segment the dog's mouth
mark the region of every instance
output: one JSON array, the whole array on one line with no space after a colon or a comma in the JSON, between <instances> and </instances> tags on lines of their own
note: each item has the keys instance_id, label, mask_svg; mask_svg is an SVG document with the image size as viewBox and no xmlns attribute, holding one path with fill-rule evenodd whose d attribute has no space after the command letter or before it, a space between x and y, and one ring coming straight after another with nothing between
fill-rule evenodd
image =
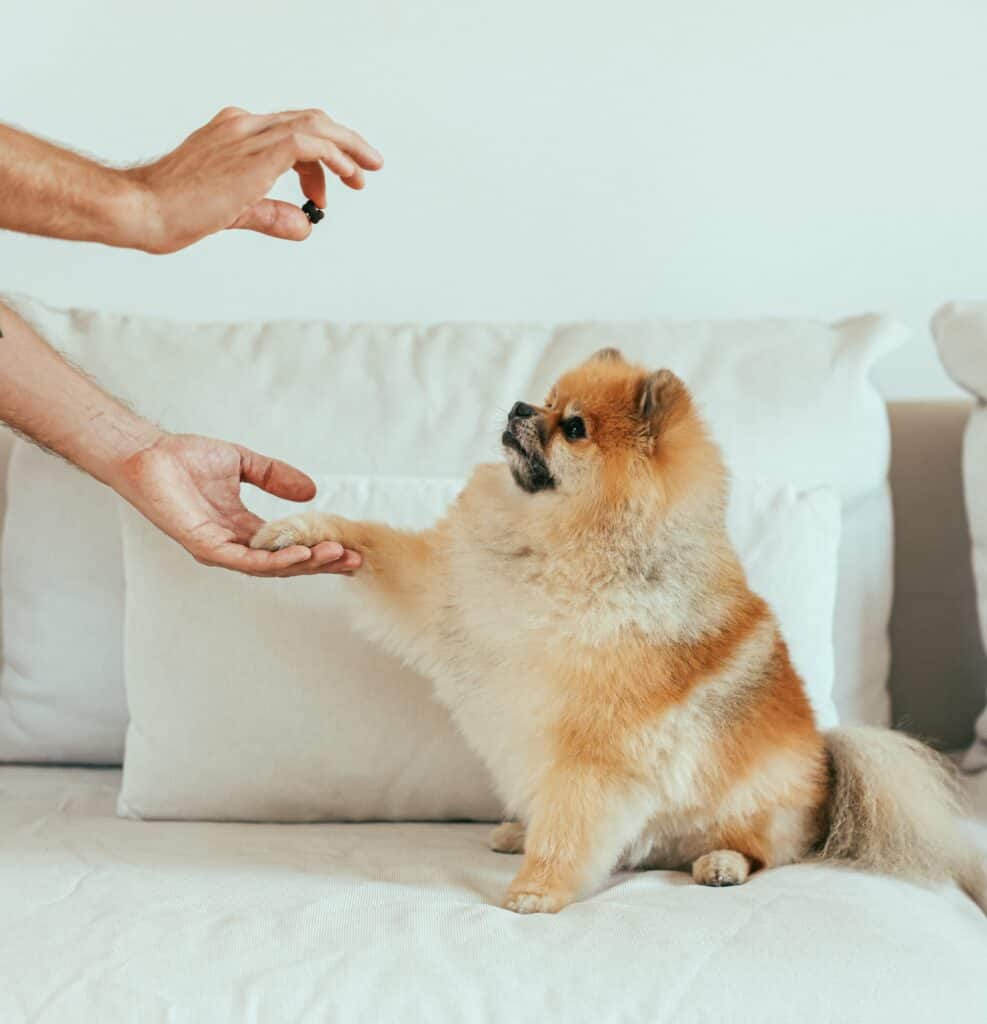
<instances>
[{"instance_id":1,"label":"dog's mouth","mask_svg":"<svg viewBox=\"0 0 987 1024\"><path fill-rule=\"evenodd\" d=\"M522 441L514 432L509 424L508 429L503 432L501 441L508 454L511 473L518 486L528 493L534 493L555 488L555 482L542 455L536 451L529 450Z\"/></svg>"}]
</instances>

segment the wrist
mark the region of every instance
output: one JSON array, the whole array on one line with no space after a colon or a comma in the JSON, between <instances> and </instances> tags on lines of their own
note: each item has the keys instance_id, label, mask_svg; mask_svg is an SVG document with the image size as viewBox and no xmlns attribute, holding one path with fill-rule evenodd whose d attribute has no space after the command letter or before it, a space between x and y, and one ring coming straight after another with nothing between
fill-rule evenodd
<instances>
[{"instance_id":1,"label":"wrist","mask_svg":"<svg viewBox=\"0 0 987 1024\"><path fill-rule=\"evenodd\" d=\"M143 167L121 169L108 169L112 179L109 217L111 225L112 238L106 240L107 244L152 253L160 251L157 240L160 235L160 221L153 193L144 180Z\"/></svg>"},{"instance_id":2,"label":"wrist","mask_svg":"<svg viewBox=\"0 0 987 1024\"><path fill-rule=\"evenodd\" d=\"M90 436L83 441L87 449L87 465L81 466L93 476L120 494L128 500L132 500L133 469L157 444L170 435L165 431L135 416L131 419L100 423L98 429L94 428L95 436Z\"/></svg>"}]
</instances>

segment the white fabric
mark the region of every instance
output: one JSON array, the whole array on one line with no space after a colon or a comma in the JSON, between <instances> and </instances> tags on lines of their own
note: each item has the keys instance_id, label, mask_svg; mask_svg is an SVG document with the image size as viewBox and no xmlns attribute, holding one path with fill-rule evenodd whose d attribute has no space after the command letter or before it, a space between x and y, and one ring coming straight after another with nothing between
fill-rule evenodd
<instances>
[{"instance_id":1,"label":"white fabric","mask_svg":"<svg viewBox=\"0 0 987 1024\"><path fill-rule=\"evenodd\" d=\"M952 303L944 306L933 317L932 328L944 366L954 380L977 400L968 422L964 439L963 462L964 492L972 545L972 557L982 638L987 646L987 303ZM978 771L987 768L987 708L976 722L976 739L962 762L966 771Z\"/></svg>"},{"instance_id":2,"label":"white fabric","mask_svg":"<svg viewBox=\"0 0 987 1024\"><path fill-rule=\"evenodd\" d=\"M166 427L229 438L292 461L311 473L464 476L476 462L495 456L503 413L516 398L541 398L552 378L597 348L616 343L633 359L675 369L693 387L737 476L808 488L831 485L842 498L844 523L836 617L836 701L844 720L881 721L887 719L888 619L891 591L891 510L885 487L889 446L885 407L867 377L872 364L905 336L902 326L873 315L832 325L796 320L560 325L407 325L300 323L186 325L148 318L50 309L21 295L4 298L47 338L107 386ZM45 665L23 664L17 668L32 690L17 692L0 711L14 722L32 722L14 745L0 738L0 759L68 757L67 741L92 745L90 724L77 719L78 679L103 678L104 662L91 663L86 650L60 644ZM58 547L65 574L76 579L119 578L119 562L110 567L101 554L118 543L116 522L93 504L94 494L80 475L62 505L102 527L90 546ZM24 549L17 573L4 566L0 583L4 592L24 589L23 578L45 575L50 555L44 544ZM90 647L102 651L123 643L115 616L88 609ZM126 716L118 677L91 699L105 722L123 722ZM71 632L72 609L65 603L57 612L46 608L45 634ZM120 747L119 731L85 753L85 760L113 761ZM27 699L54 711L42 722L22 707ZM15 474L11 474L12 507L28 500ZM37 482L42 494L56 483Z\"/></svg>"},{"instance_id":3,"label":"white fabric","mask_svg":"<svg viewBox=\"0 0 987 1024\"><path fill-rule=\"evenodd\" d=\"M0 534L5 520L7 501L7 484L9 463L11 454L16 438L12 432L0 425ZM0 580L2 580L2 550L0 550ZM2 652L2 622L0 622L0 652ZM2 590L0 590L0 608L2 608ZM2 659L0 659L0 671L2 671ZM2 686L0 686L0 695L2 695Z\"/></svg>"},{"instance_id":4,"label":"white fabric","mask_svg":"<svg viewBox=\"0 0 987 1024\"><path fill-rule=\"evenodd\" d=\"M124 513L124 547L127 584L126 673L131 715L120 812L135 817L273 821L498 819L500 812L484 769L468 750L444 708L432 699L430 684L350 630L347 602L353 598L351 581L323 576L292 580L256 580L228 573L203 573L191 558L132 511ZM837 724L831 697L833 671L831 629L839 535L839 506L834 494L821 489L801 495L762 486L736 484L730 507L730 526L754 588L773 604L823 726ZM457 480L320 478L317 506L353 518L389 521L413 529L438 519L459 488ZM276 514L275 499L261 500L260 510Z\"/></svg>"},{"instance_id":5,"label":"white fabric","mask_svg":"<svg viewBox=\"0 0 987 1024\"><path fill-rule=\"evenodd\" d=\"M834 493L823 488L797 494L792 488L776 489L767 485L733 482L728 513L728 528L733 542L742 559L751 588L768 601L777 616L794 664L803 679L820 728L830 728L840 723L834 700L834 653L832 627L838 575L837 553L840 547L840 505Z\"/></svg>"},{"instance_id":6,"label":"white fabric","mask_svg":"<svg viewBox=\"0 0 987 1024\"><path fill-rule=\"evenodd\" d=\"M970 808L975 819L987 827L987 771L977 773L966 773L959 776Z\"/></svg>"},{"instance_id":7,"label":"white fabric","mask_svg":"<svg viewBox=\"0 0 987 1024\"><path fill-rule=\"evenodd\" d=\"M987 1003L987 921L971 902L952 887L934 890L843 869L801 865L768 871L735 889L699 888L683 873L649 872L616 875L604 890L552 917L520 917L496 908L519 860L486 850L487 826L458 824L270 825L135 823L112 816L119 774L111 770L0 767L0 1019L6 1024L257 1024L418 1021L439 1024L514 1024L518 1022L831 1024L836 1021L896 1024L973 1021Z\"/></svg>"},{"instance_id":8,"label":"white fabric","mask_svg":"<svg viewBox=\"0 0 987 1024\"><path fill-rule=\"evenodd\" d=\"M123 628L123 570L119 531L111 528L116 518L114 495L102 485L36 447L17 440L11 456L9 479L13 493L4 525L2 567L4 656L0 688L0 760L120 763L127 720L121 639Z\"/></svg>"}]
</instances>

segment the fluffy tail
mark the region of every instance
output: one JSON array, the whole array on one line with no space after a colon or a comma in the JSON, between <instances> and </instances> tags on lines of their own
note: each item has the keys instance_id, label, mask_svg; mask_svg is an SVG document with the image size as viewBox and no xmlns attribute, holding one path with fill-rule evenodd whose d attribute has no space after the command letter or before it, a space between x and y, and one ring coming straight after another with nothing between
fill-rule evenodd
<instances>
[{"instance_id":1,"label":"fluffy tail","mask_svg":"<svg viewBox=\"0 0 987 1024\"><path fill-rule=\"evenodd\" d=\"M829 832L821 851L821 858L849 861L863 869L924 880L955 880L987 914L987 872L982 856L963 829L961 798L951 769L936 753L915 739L891 730L857 726L837 729L824 734L831 766L829 802Z\"/></svg>"}]
</instances>

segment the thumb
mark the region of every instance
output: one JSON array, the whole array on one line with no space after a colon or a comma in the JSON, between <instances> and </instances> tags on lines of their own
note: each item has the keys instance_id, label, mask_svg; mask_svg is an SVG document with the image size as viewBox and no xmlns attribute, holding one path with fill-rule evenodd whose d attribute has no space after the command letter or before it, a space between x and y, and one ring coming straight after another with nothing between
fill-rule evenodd
<instances>
[{"instance_id":1,"label":"thumb","mask_svg":"<svg viewBox=\"0 0 987 1024\"><path fill-rule=\"evenodd\" d=\"M306 239L311 232L312 226L307 217L300 208L292 204L278 200L262 199L246 210L229 226L233 228L251 230L274 237L290 240L300 241Z\"/></svg>"},{"instance_id":2,"label":"thumb","mask_svg":"<svg viewBox=\"0 0 987 1024\"><path fill-rule=\"evenodd\" d=\"M283 462L261 455L241 446L236 446L239 452L241 464L240 473L241 479L273 495L290 500L299 502L311 500L315 496L317 488L313 480L301 471Z\"/></svg>"}]
</instances>

